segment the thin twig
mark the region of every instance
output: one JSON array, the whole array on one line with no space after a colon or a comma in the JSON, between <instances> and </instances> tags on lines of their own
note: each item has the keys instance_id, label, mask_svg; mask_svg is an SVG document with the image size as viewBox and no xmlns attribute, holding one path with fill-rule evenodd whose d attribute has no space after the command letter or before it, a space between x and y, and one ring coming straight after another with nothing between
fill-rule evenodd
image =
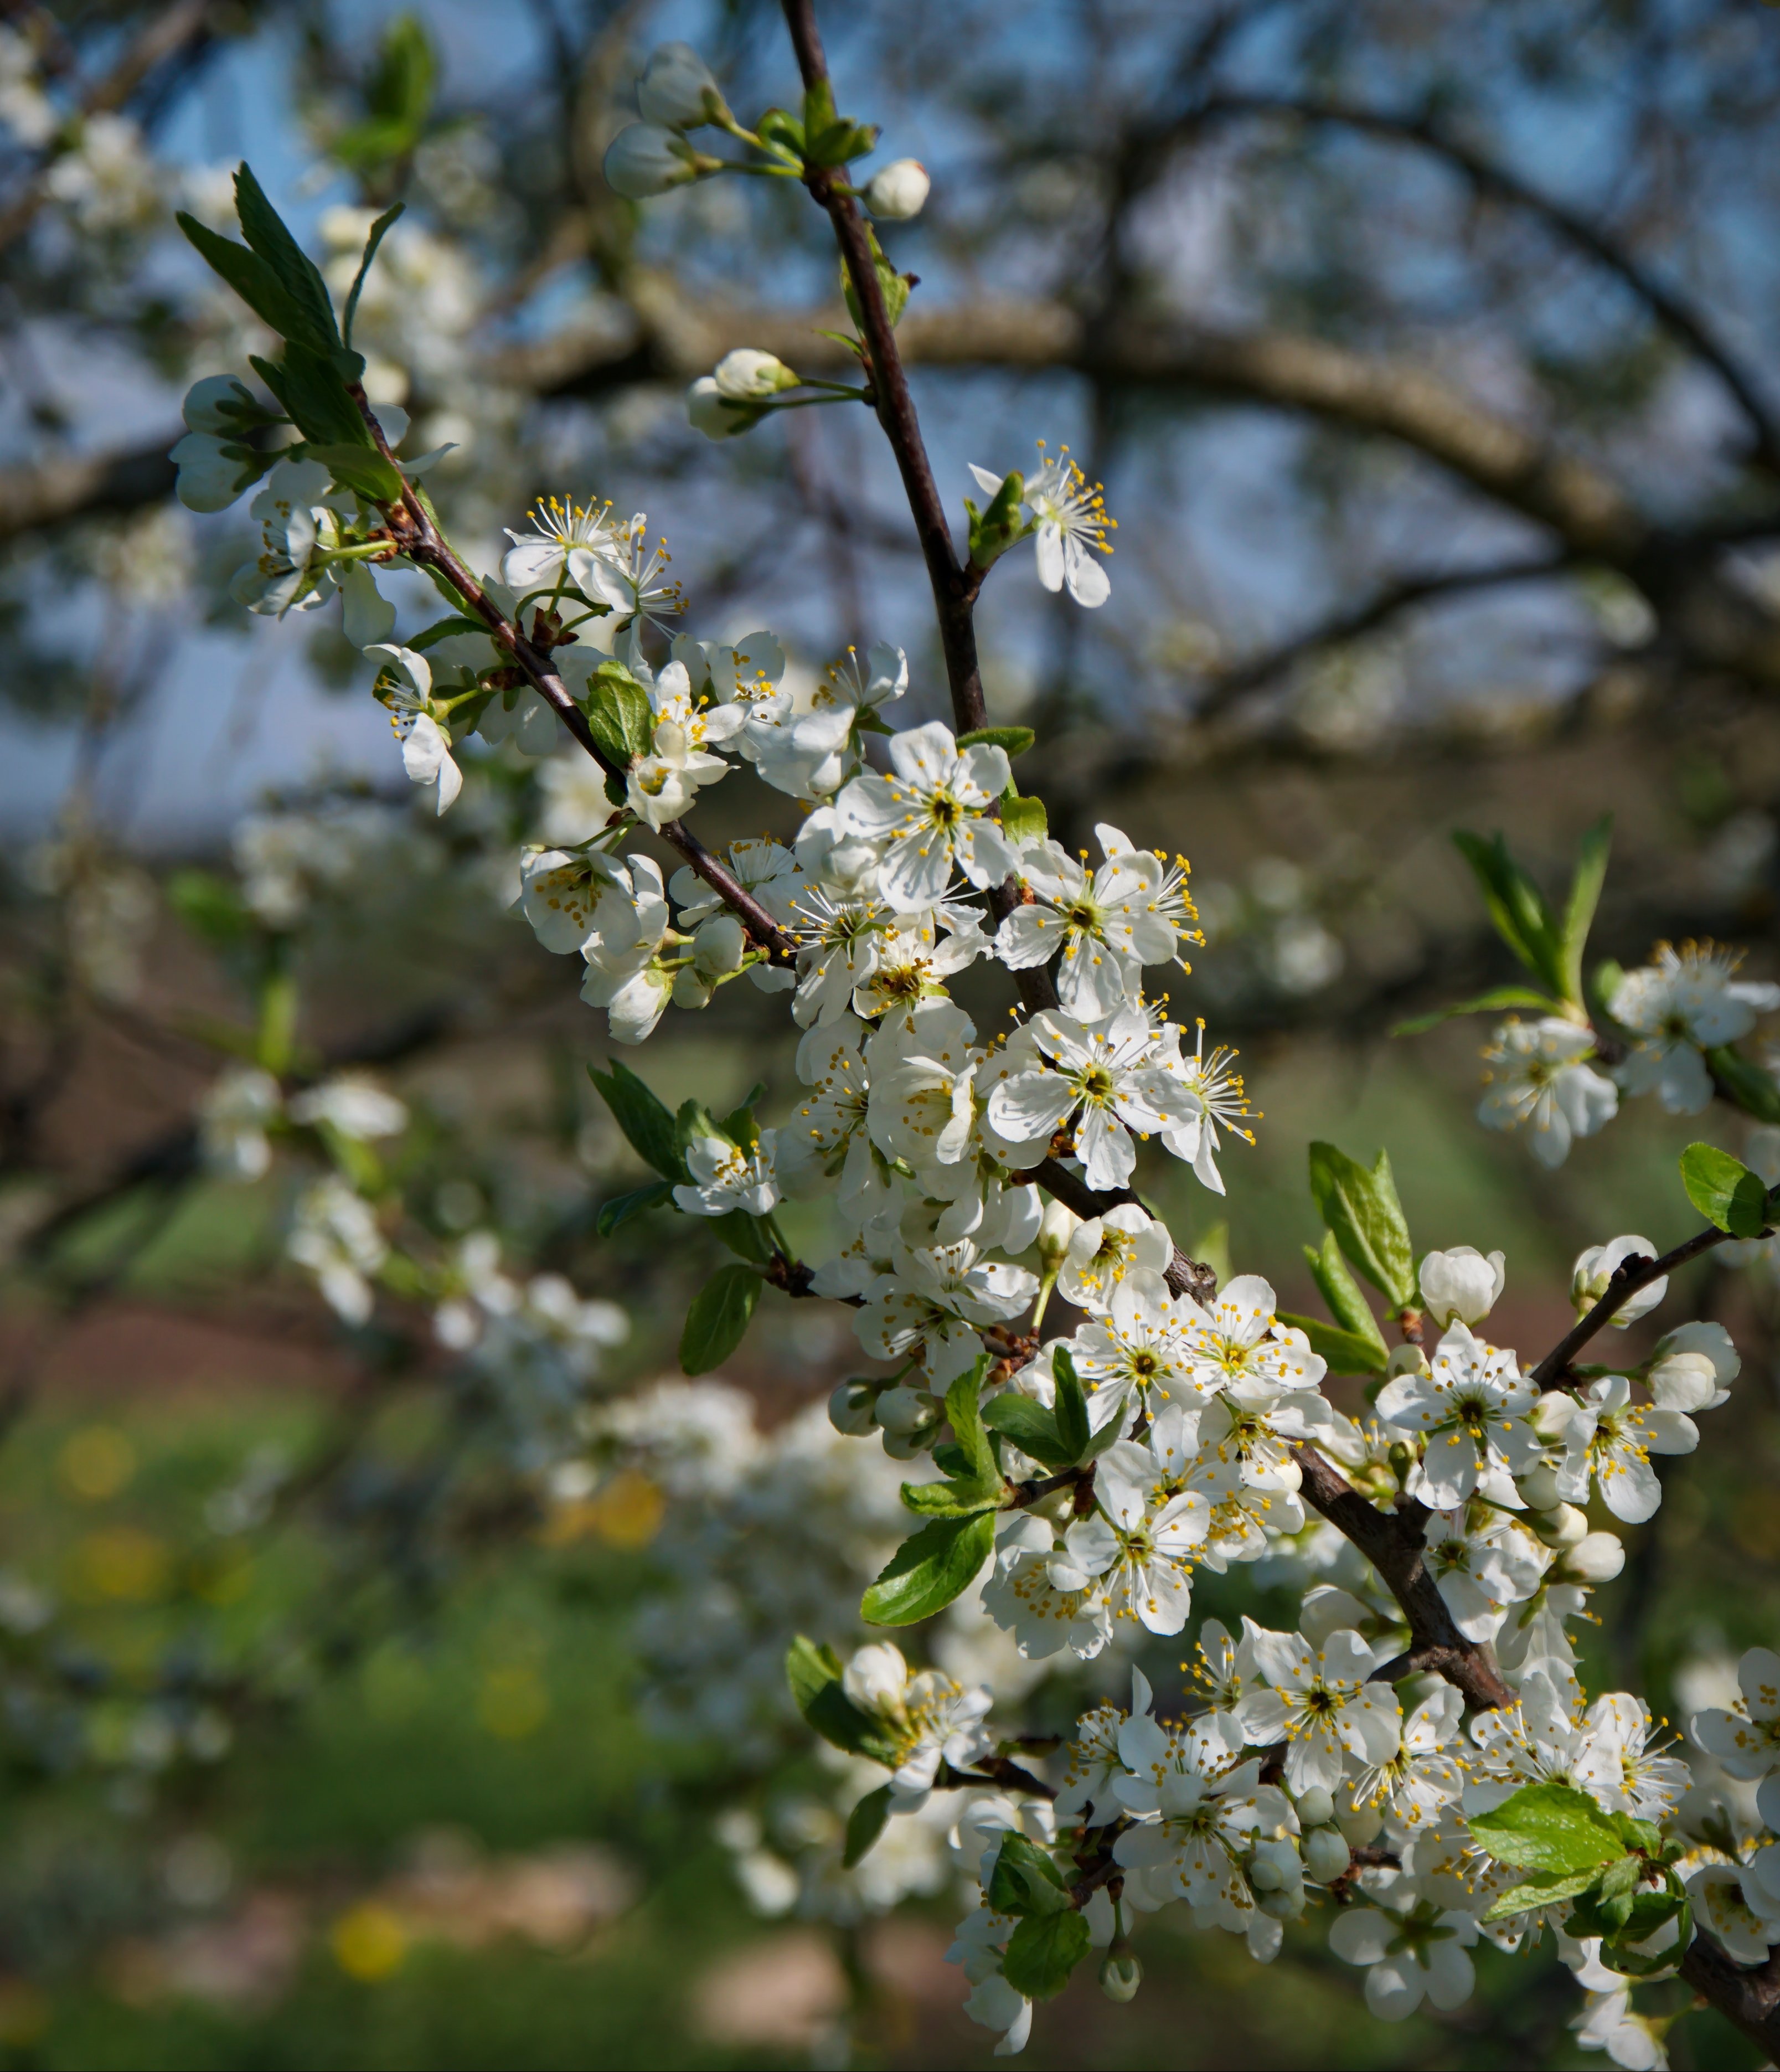
<instances>
[{"instance_id":1,"label":"thin twig","mask_svg":"<svg viewBox=\"0 0 1780 2072\"><path fill-rule=\"evenodd\" d=\"M1597 1334L1637 1292L1731 1237L1729 1231L1709 1227L1659 1258L1638 1254L1620 1263L1601 1297L1532 1371L1529 1378L1544 1389L1559 1385L1577 1353Z\"/></svg>"}]
</instances>

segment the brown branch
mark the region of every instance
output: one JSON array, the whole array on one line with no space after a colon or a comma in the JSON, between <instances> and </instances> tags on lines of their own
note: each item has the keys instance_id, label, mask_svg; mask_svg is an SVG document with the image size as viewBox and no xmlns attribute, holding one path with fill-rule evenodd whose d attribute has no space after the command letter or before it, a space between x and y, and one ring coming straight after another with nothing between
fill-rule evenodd
<instances>
[{"instance_id":1,"label":"brown branch","mask_svg":"<svg viewBox=\"0 0 1780 2072\"><path fill-rule=\"evenodd\" d=\"M1605 1326L1631 1297L1646 1286L1731 1237L1729 1231L1710 1226L1669 1252L1655 1258L1638 1254L1620 1263L1600 1299L1531 1371L1529 1379L1544 1389L1561 1385L1576 1355Z\"/></svg>"},{"instance_id":2,"label":"brown branch","mask_svg":"<svg viewBox=\"0 0 1780 2072\"><path fill-rule=\"evenodd\" d=\"M1750 376L1700 316L1593 222L1435 126L1425 117L1402 117L1320 99L1260 95L1231 95L1209 100L1189 118L1188 127L1224 117L1283 115L1312 123L1334 125L1420 147L1448 161L1480 192L1540 219L1626 286L1667 331L1716 373L1739 406L1755 438L1755 456L1769 471L1780 473L1780 430Z\"/></svg>"},{"instance_id":3,"label":"brown branch","mask_svg":"<svg viewBox=\"0 0 1780 2072\"><path fill-rule=\"evenodd\" d=\"M1780 2058L1780 1954L1771 1955L1764 1964L1749 1970L1738 1965L1702 1933L1697 1934L1679 1964L1679 1978L1765 2052L1770 2062Z\"/></svg>"}]
</instances>

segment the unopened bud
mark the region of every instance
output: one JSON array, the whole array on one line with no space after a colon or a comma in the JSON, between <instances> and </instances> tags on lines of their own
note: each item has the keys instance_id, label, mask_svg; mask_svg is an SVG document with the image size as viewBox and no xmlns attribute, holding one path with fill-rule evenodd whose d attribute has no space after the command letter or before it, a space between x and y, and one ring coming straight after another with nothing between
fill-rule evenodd
<instances>
[{"instance_id":1,"label":"unopened bud","mask_svg":"<svg viewBox=\"0 0 1780 2072\"><path fill-rule=\"evenodd\" d=\"M1622 1572L1625 1560L1624 1546L1616 1535L1606 1530L1589 1532L1563 1554L1560 1567L1563 1576L1583 1582L1598 1583L1612 1580Z\"/></svg>"},{"instance_id":2,"label":"unopened bud","mask_svg":"<svg viewBox=\"0 0 1780 2072\"><path fill-rule=\"evenodd\" d=\"M627 125L619 133L606 152L602 168L607 183L616 192L630 199L647 199L692 181L718 162L702 158L673 130L652 123L641 122Z\"/></svg>"},{"instance_id":3,"label":"unopened bud","mask_svg":"<svg viewBox=\"0 0 1780 2072\"><path fill-rule=\"evenodd\" d=\"M1605 1294L1617 1270L1628 1260L1657 1257L1656 1248L1647 1239L1634 1235L1620 1236L1603 1245L1589 1248L1578 1256L1572 1268L1572 1299L1579 1315L1587 1311ZM1659 1278L1630 1297L1615 1312L1610 1321L1617 1328L1626 1328L1656 1307L1667 1293L1667 1278Z\"/></svg>"},{"instance_id":4,"label":"unopened bud","mask_svg":"<svg viewBox=\"0 0 1780 2072\"><path fill-rule=\"evenodd\" d=\"M1430 1371L1425 1355L1421 1346L1404 1342L1392 1349L1387 1363L1387 1375L1392 1379L1407 1373L1425 1375Z\"/></svg>"},{"instance_id":5,"label":"unopened bud","mask_svg":"<svg viewBox=\"0 0 1780 2072\"><path fill-rule=\"evenodd\" d=\"M1348 1804L1338 1808L1335 1824L1352 1848L1366 1847L1375 1840L1383 1827L1383 1815L1379 1808L1368 1803L1356 1805Z\"/></svg>"},{"instance_id":6,"label":"unopened bud","mask_svg":"<svg viewBox=\"0 0 1780 2072\"><path fill-rule=\"evenodd\" d=\"M1054 1274L1067 1256L1071 1235L1082 1220L1061 1202L1053 1199L1046 1206L1037 1242L1042 1273Z\"/></svg>"},{"instance_id":7,"label":"unopened bud","mask_svg":"<svg viewBox=\"0 0 1780 2072\"><path fill-rule=\"evenodd\" d=\"M1572 1548L1581 1542L1589 1531L1586 1515L1577 1507L1562 1503L1552 1509L1534 1515L1531 1522L1536 1536L1547 1546L1557 1549Z\"/></svg>"},{"instance_id":8,"label":"unopened bud","mask_svg":"<svg viewBox=\"0 0 1780 2072\"><path fill-rule=\"evenodd\" d=\"M1540 1461L1515 1478L1516 1487L1524 1501L1535 1511L1548 1511L1560 1501L1556 1470L1549 1462Z\"/></svg>"},{"instance_id":9,"label":"unopened bud","mask_svg":"<svg viewBox=\"0 0 1780 2072\"><path fill-rule=\"evenodd\" d=\"M914 158L903 158L881 168L869 181L863 192L866 205L872 215L885 220L911 220L921 212L931 190L931 179L923 166Z\"/></svg>"},{"instance_id":10,"label":"unopened bud","mask_svg":"<svg viewBox=\"0 0 1780 2072\"><path fill-rule=\"evenodd\" d=\"M1282 1921L1294 1918L1304 1910L1305 1898L1302 1889L1279 1889L1263 1892L1257 1895L1257 1904L1261 1911L1272 1918Z\"/></svg>"},{"instance_id":11,"label":"unopened bud","mask_svg":"<svg viewBox=\"0 0 1780 2072\"><path fill-rule=\"evenodd\" d=\"M700 376L689 387L687 396L687 415L692 426L712 440L728 438L750 430L758 421L760 413L757 410L734 406L722 396L713 376Z\"/></svg>"},{"instance_id":12,"label":"unopened bud","mask_svg":"<svg viewBox=\"0 0 1780 2072\"><path fill-rule=\"evenodd\" d=\"M1334 1818L1334 1803L1331 1794L1323 1787L1310 1787L1297 1796L1295 1803L1299 1819L1305 1827L1312 1827L1326 1824Z\"/></svg>"},{"instance_id":13,"label":"unopened bud","mask_svg":"<svg viewBox=\"0 0 1780 2072\"><path fill-rule=\"evenodd\" d=\"M1721 1398L1715 1363L1704 1353L1671 1352L1658 1361L1649 1373L1648 1383L1652 1397L1659 1408L1685 1413L1712 1407Z\"/></svg>"},{"instance_id":14,"label":"unopened bud","mask_svg":"<svg viewBox=\"0 0 1780 2072\"><path fill-rule=\"evenodd\" d=\"M700 925L693 939L693 968L708 980L741 969L747 948L747 938L741 921L731 914L719 914Z\"/></svg>"},{"instance_id":15,"label":"unopened bud","mask_svg":"<svg viewBox=\"0 0 1780 2072\"><path fill-rule=\"evenodd\" d=\"M1540 1396L1528 1414L1528 1422L1540 1438L1550 1445L1562 1441L1577 1408L1576 1400L1563 1390L1552 1390Z\"/></svg>"},{"instance_id":16,"label":"unopened bud","mask_svg":"<svg viewBox=\"0 0 1780 2072\"><path fill-rule=\"evenodd\" d=\"M875 1408L879 1385L865 1379L853 1379L843 1381L832 1392L828 1403L828 1420L837 1432L849 1437L867 1437L875 1427Z\"/></svg>"},{"instance_id":17,"label":"unopened bud","mask_svg":"<svg viewBox=\"0 0 1780 2072\"><path fill-rule=\"evenodd\" d=\"M1322 1884L1330 1883L1347 1868L1350 1860L1349 1844L1338 1832L1332 1827L1322 1826L1313 1828L1305 1838L1303 1847L1304 1865L1309 1876Z\"/></svg>"},{"instance_id":18,"label":"unopened bud","mask_svg":"<svg viewBox=\"0 0 1780 2072\"><path fill-rule=\"evenodd\" d=\"M695 49L682 41L660 46L652 53L637 88L639 109L647 122L676 129L694 127L723 119L728 111L713 73Z\"/></svg>"},{"instance_id":19,"label":"unopened bud","mask_svg":"<svg viewBox=\"0 0 1780 2072\"><path fill-rule=\"evenodd\" d=\"M938 1423L938 1409L930 1393L900 1385L886 1389L878 1396L875 1406L875 1421L886 1431L899 1437L910 1437Z\"/></svg>"},{"instance_id":20,"label":"unopened bud","mask_svg":"<svg viewBox=\"0 0 1780 2072\"><path fill-rule=\"evenodd\" d=\"M1143 1975L1141 1965L1136 1955L1128 1949L1110 1950L1100 1967L1099 1981L1102 1992L1111 2000L1123 2004L1133 2000L1141 1986Z\"/></svg>"},{"instance_id":21,"label":"unopened bud","mask_svg":"<svg viewBox=\"0 0 1780 2072\"><path fill-rule=\"evenodd\" d=\"M697 1009L707 1006L712 997L711 988L693 965L681 967L675 976L671 994L675 1004L683 1008Z\"/></svg>"},{"instance_id":22,"label":"unopened bud","mask_svg":"<svg viewBox=\"0 0 1780 2072\"><path fill-rule=\"evenodd\" d=\"M1248 1882L1256 1893L1263 1894L1280 1891L1286 1883L1285 1875L1275 1862L1266 1857L1259 1857L1249 1865L1248 1874Z\"/></svg>"},{"instance_id":23,"label":"unopened bud","mask_svg":"<svg viewBox=\"0 0 1780 2072\"><path fill-rule=\"evenodd\" d=\"M781 391L798 386L801 377L771 353L752 348L734 348L723 357L713 372L718 393L732 402L757 402L767 401Z\"/></svg>"}]
</instances>

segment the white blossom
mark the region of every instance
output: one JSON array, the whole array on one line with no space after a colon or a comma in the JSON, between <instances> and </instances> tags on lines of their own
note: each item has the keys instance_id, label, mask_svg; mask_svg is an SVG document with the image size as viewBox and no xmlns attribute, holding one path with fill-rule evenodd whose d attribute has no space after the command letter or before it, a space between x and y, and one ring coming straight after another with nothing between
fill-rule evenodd
<instances>
[{"instance_id":1,"label":"white blossom","mask_svg":"<svg viewBox=\"0 0 1780 2072\"><path fill-rule=\"evenodd\" d=\"M1549 1016L1530 1024L1513 1018L1500 1026L1482 1056L1491 1069L1486 1076L1490 1087L1478 1110L1485 1127L1505 1131L1530 1124L1530 1146L1540 1163L1553 1169L1564 1162L1574 1139L1593 1134L1618 1112L1618 1091L1613 1082L1596 1071L1585 1061L1594 1054L1594 1038L1589 1029Z\"/></svg>"},{"instance_id":2,"label":"white blossom","mask_svg":"<svg viewBox=\"0 0 1780 2072\"><path fill-rule=\"evenodd\" d=\"M1632 1049L1617 1073L1620 1085L1630 1094L1655 1092L1665 1109L1676 1114L1697 1114L1709 1104L1714 1091L1702 1050L1734 1042L1753 1028L1757 1016L1780 1006L1780 985L1736 981L1741 956L1711 944L1688 943L1677 949L1666 943L1657 945L1652 964L1626 974L1614 990L1608 1012L1635 1038Z\"/></svg>"},{"instance_id":3,"label":"white blossom","mask_svg":"<svg viewBox=\"0 0 1780 2072\"><path fill-rule=\"evenodd\" d=\"M1424 1451L1412 1476L1411 1491L1433 1508L1448 1511L1470 1498L1489 1468L1514 1471L1531 1464L1540 1445L1526 1416L1535 1400L1536 1391L1520 1374L1513 1352L1478 1342L1465 1323L1456 1321L1441 1339L1428 1372L1405 1372L1387 1382L1377 1398L1378 1415L1387 1424L1424 1437Z\"/></svg>"},{"instance_id":4,"label":"white blossom","mask_svg":"<svg viewBox=\"0 0 1780 2072\"><path fill-rule=\"evenodd\" d=\"M1572 1268L1572 1299L1580 1316L1605 1295L1616 1270L1629 1259L1658 1257L1655 1245L1640 1235L1625 1235L1586 1250L1577 1256ZM1616 1328L1626 1329L1658 1306L1667 1294L1667 1277L1661 1276L1630 1296L1609 1320Z\"/></svg>"},{"instance_id":5,"label":"white blossom","mask_svg":"<svg viewBox=\"0 0 1780 2072\"><path fill-rule=\"evenodd\" d=\"M1059 593L1066 585L1076 603L1091 608L1104 604L1110 593L1109 578L1095 554L1110 555L1112 548L1105 536L1117 523L1107 516L1102 488L1088 482L1066 447L1024 478L1023 508L1034 535L1040 580L1048 590ZM1004 479L972 464L970 471L979 487L992 500L1000 490Z\"/></svg>"},{"instance_id":6,"label":"white blossom","mask_svg":"<svg viewBox=\"0 0 1780 2072\"><path fill-rule=\"evenodd\" d=\"M837 808L847 830L885 845L878 878L884 898L900 912L931 908L945 897L955 866L976 886L999 883L1017 868L1017 857L989 812L1010 780L1005 751L993 744L979 743L960 750L949 729L935 722L891 737L889 750L893 774L886 778L870 772L856 778L838 795Z\"/></svg>"},{"instance_id":7,"label":"white blossom","mask_svg":"<svg viewBox=\"0 0 1780 2072\"><path fill-rule=\"evenodd\" d=\"M1394 1753L1400 1742L1403 1715L1391 1687L1370 1681L1373 1653L1356 1632L1336 1631L1316 1651L1299 1634L1260 1630L1254 1636L1255 1661L1267 1686L1244 1699L1237 1712L1246 1739L1253 1746L1286 1741L1285 1780L1293 1794L1318 1786L1332 1792L1341 1782L1346 1752L1366 1763L1380 1764Z\"/></svg>"},{"instance_id":8,"label":"white blossom","mask_svg":"<svg viewBox=\"0 0 1780 2072\"><path fill-rule=\"evenodd\" d=\"M691 1183L675 1185L672 1194L676 1205L686 1214L715 1217L738 1211L754 1217L767 1215L780 1198L774 1170L776 1132L767 1130L751 1147L741 1145L724 1137L703 1136L693 1138L684 1152Z\"/></svg>"}]
</instances>

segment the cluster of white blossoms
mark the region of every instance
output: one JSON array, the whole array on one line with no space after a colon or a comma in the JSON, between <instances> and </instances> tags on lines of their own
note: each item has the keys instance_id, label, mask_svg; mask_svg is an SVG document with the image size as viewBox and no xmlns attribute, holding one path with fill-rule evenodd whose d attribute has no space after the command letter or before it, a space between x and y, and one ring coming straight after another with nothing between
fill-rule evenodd
<instances>
[{"instance_id":1,"label":"cluster of white blossoms","mask_svg":"<svg viewBox=\"0 0 1780 2072\"><path fill-rule=\"evenodd\" d=\"M1618 1114L1621 1096L1655 1094L1667 1112L1680 1115L1700 1114L1710 1105L1716 1091L1710 1055L1751 1033L1759 1015L1780 1007L1780 985L1737 980L1742 954L1712 944L1657 944L1651 964L1622 975L1605 1004L1610 1026L1624 1036L1619 1061L1603 1072L1596 1030L1585 1022L1550 1015L1529 1023L1513 1018L1499 1027L1485 1051L1487 1087L1478 1111L1480 1121L1495 1130L1527 1129L1530 1148L1540 1163L1552 1169L1564 1163L1575 1140L1596 1133Z\"/></svg>"},{"instance_id":2,"label":"cluster of white blossoms","mask_svg":"<svg viewBox=\"0 0 1780 2072\"><path fill-rule=\"evenodd\" d=\"M1505 1284L1504 1260L1462 1247L1416 1256L1389 1168L1312 1145L1310 1186L1329 1237L1306 1260L1334 1322L1282 1314L1266 1280L1195 1266L1132 1188L1149 1145L1221 1195L1223 1132L1245 1137L1252 1112L1230 1054L1173 1021L1157 983L1199 939L1184 864L1100 824L1098 857L1065 849L1012 775L1030 732L985 726L954 651L957 721L894 729L882 714L911 690L903 652L879 645L802 687L773 635L696 641L665 546L598 504L541 506L492 579L473 578L388 459L389 426L350 421L368 443L280 462L257 504L265 551L240 586L245 602L281 614L339 591L348 635L372 657L410 778L452 806L467 735L548 758L567 724L600 783L541 785L552 841L519 857L517 904L546 951L582 960L582 994L627 1045L739 977L787 996L800 1091L777 1126L688 1100L676 1115L620 1063L594 1080L654 1180L601 1206L602 1233L641 1215L686 1215L731 1251L689 1305L680 1358L694 1377L730 1358L767 1289L845 1303L874 1372L765 1441L716 1393L655 1392L593 1420L572 1404L610 1319L562 1287L519 1289L480 1237L442 1260L397 1254L384 1231L373 1159L332 1113L278 1120L311 1132L336 1169L302 1196L290 1248L349 1321L368 1314L374 1274L440 1303L441 1335L473 1352L528 1317L585 1458L557 1457L561 1495L598 1503L602 1470L629 1478L675 1582L642 1649L701 1727L736 1747L784 1721L777 1664L854 1802L807 1818L798 1860L738 1822L727 1840L755 1893L834 1915L939 1875L939 1832L972 1871L974 1903L952 1952L1006 2051L1094 1944L1112 1997L1137 1990L1128 1919L1178 1901L1266 1960L1313 1906L1383 2017L1463 2000L1478 1938L1531 1949L1546 1928L1592 1994L1582 2040L1660 2060L1626 1984L1686 1963L1696 1923L1744 1963L1780 1938L1780 1858L1699 1794L1638 1696L1584 1693L1570 1625L1625 1556L1586 1507L1637 1525L1662 1501L1655 1457L1689 1452L1740 1364L1722 1326L1684 1322L1642 1359L1577 1367L1594 1319L1535 1365L1479 1334ZM1780 991L1738 983L1733 959L1691 945L1583 995L1583 956L1607 855L1605 826L1590 830L1561 919L1496 841L1460 837L1501 927L1552 1012L1498 1031L1485 1121L1526 1125L1548 1166L1642 1090L1685 1113L1727 1086L1748 1112L1780 1112L1780 1087L1731 1048ZM876 141L812 87L803 114L741 128L694 52L658 51L607 170L619 191L640 195L726 170L687 134L713 126L818 190ZM1186 1631L1197 1573L1309 1564L1295 1630L1204 1625L1186 1710L1133 1679L1131 1709L1091 1708L1063 1755L991 1718L1030 1676ZM1102 605L1104 506L1065 455L1027 477L978 473L964 573L1033 537L1044 583ZM1771 1243L1767 1187L1735 1158L1699 1144L1681 1165L1710 1242ZM710 853L683 820L742 762L800 808L795 828ZM1646 1240L1627 1235L1584 1252L1572 1272L1579 1318L1605 1297L1626 1325L1667 1299ZM1754 1657L1742 1712L1696 1729L1732 1780L1768 1770L1780 1694ZM398 642L370 565L405 555L469 608ZM765 354L740 352L710 376L716 404L753 422L811 384ZM274 1110L245 1079L216 1098L215 1155L247 1172ZM245 392L194 398L193 476L240 458ZM985 1040L951 985L1000 964L1021 1000L1010 1029ZM885 362L908 286L865 232L882 317L861 319L861 363ZM993 1675L946 1659L947 1627L967 1603L1004 1651ZM777 1216L784 1195L819 1197L828 1211L824 1256L799 1259ZM882 1560L855 1613L835 1609L833 1577ZM1371 1378L1362 1415L1330 1400L1330 1375ZM920 1631L927 1666L863 1629ZM1354 1272L1385 1297L1394 1349ZM267 207L243 170L244 228ZM1054 1297L1075 1314L1045 1338Z\"/></svg>"}]
</instances>

